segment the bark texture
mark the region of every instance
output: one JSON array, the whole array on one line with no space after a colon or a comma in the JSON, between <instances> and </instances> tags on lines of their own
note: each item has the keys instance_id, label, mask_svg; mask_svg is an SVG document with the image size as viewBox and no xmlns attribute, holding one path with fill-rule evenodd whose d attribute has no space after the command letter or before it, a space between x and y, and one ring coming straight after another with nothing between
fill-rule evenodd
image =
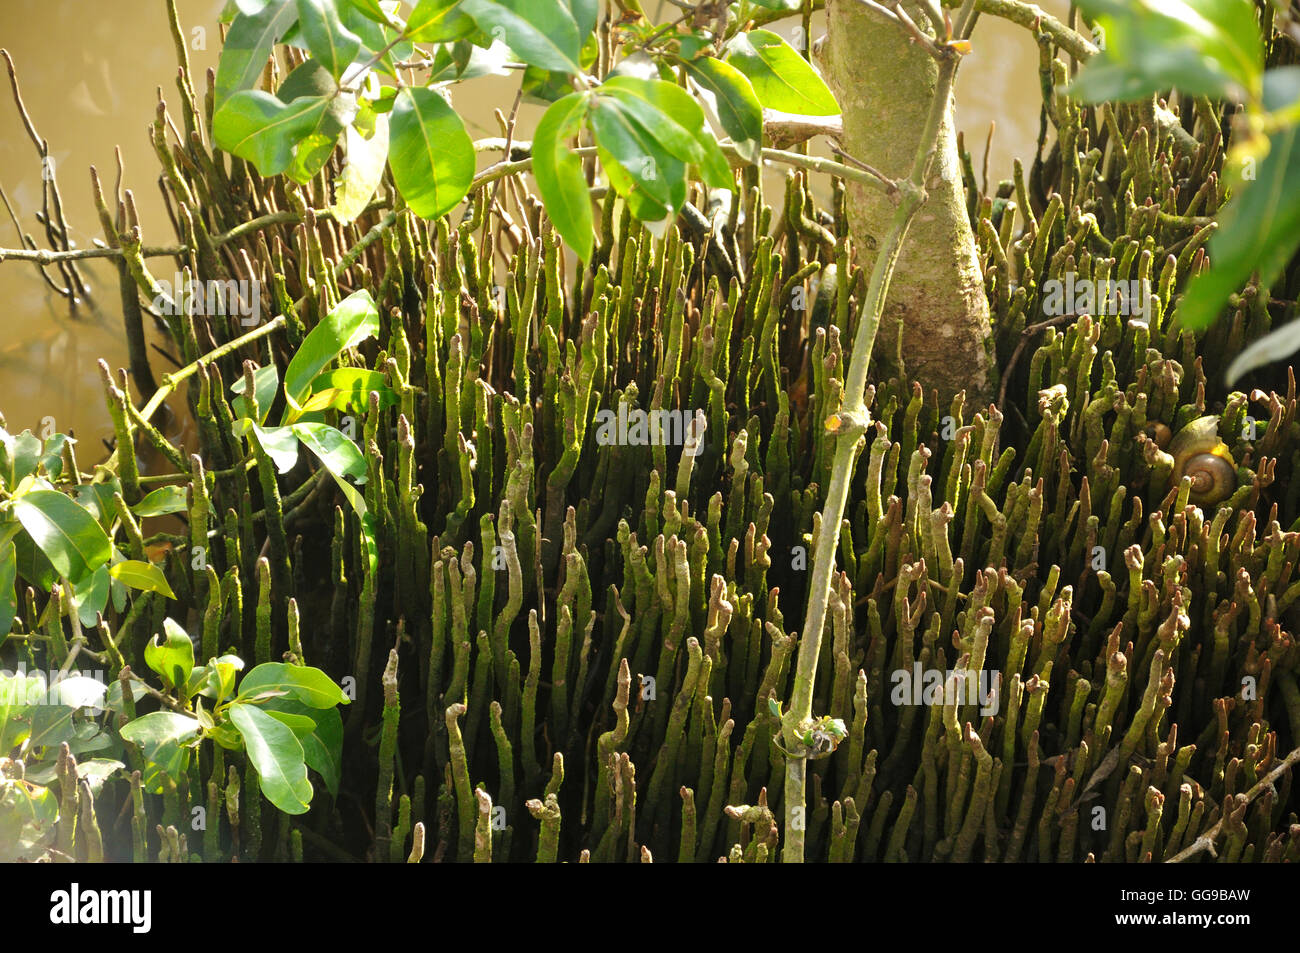
<instances>
[{"instance_id":1,"label":"bark texture","mask_svg":"<svg viewBox=\"0 0 1300 953\"><path fill-rule=\"evenodd\" d=\"M897 373L900 344L904 375L940 392L941 405L959 390L966 391L968 405L984 406L993 396L995 384L989 312L973 234L966 211L956 139L954 107L950 99L928 188L929 198L911 225L888 293L875 355L878 370L889 376ZM854 0L827 0L828 33L820 51L820 64L843 109L844 149L893 178L906 177L912 168L937 76L937 64L922 50L910 43L897 26L870 12ZM869 269L895 207L883 192L850 182L848 189L849 218L859 266ZM914 20L924 29L928 22L915 4L906 4Z\"/></svg>"}]
</instances>

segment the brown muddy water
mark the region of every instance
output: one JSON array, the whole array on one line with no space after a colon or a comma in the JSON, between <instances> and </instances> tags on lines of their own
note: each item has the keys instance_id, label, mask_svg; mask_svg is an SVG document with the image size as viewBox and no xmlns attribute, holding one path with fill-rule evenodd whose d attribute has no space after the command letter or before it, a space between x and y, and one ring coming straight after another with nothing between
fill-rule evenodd
<instances>
[{"instance_id":1,"label":"brown muddy water","mask_svg":"<svg viewBox=\"0 0 1300 953\"><path fill-rule=\"evenodd\" d=\"M101 234L91 195L88 168L95 165L108 192L116 177L115 147L120 147L124 169L122 188L130 188L138 205L145 244L170 244L175 241L159 191L157 163L146 133L160 90L176 113L176 61L163 0L0 0L0 44L14 59L26 108L40 136L47 140L72 240L83 249ZM11 431L52 429L77 434L80 467L85 471L106 455L104 440L111 432L96 360L103 357L113 369L127 365L115 270L102 259L79 263L91 287L90 298L72 306L48 286L32 263L0 261L0 408ZM1013 157L1031 157L1039 128L1038 49L1029 31L985 15L973 35L975 50L960 70L957 86L958 118L979 175L990 123L997 123L988 159L990 184L1009 176ZM21 226L44 248L43 229L36 217L42 206L42 162L23 126L5 77L0 80L0 183ZM518 82L514 77L484 77L459 87L455 98L472 137L500 135L492 111L509 109ZM219 19L224 0L176 0L198 86L207 67L215 67L220 45ZM9 213L0 206L0 247L17 248L23 245ZM188 423L181 414L164 423L171 437L186 443ZM526 106L520 112L520 129L531 129L542 110ZM1065 18L1068 0L1039 0L1044 10ZM156 350L150 357L158 376L174 365ZM772 25L792 40L796 18ZM164 259L153 265L159 279L172 277ZM57 269L48 269L51 279L61 284Z\"/></svg>"}]
</instances>

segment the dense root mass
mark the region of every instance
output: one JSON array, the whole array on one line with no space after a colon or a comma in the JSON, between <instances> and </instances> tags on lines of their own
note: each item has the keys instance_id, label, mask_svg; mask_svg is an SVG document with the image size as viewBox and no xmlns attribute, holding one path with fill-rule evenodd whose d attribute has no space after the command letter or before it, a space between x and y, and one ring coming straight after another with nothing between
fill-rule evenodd
<instances>
[{"instance_id":1,"label":"dense root mass","mask_svg":"<svg viewBox=\"0 0 1300 953\"><path fill-rule=\"evenodd\" d=\"M149 595L104 626L132 667L165 614L188 620L206 659L230 647L258 663L292 652L352 685L339 797L319 791L310 814L292 819L263 803L240 755L209 751L160 798L112 781L63 847L70 855L219 860L356 856L381 860L776 861L781 851L783 760L778 713L789 694L799 623L863 276L853 267L839 189L831 212L818 209L798 175L769 208L752 173L730 213L697 194L691 212L659 242L607 199L594 263L577 275L521 182L507 181L499 194L515 217L487 216L488 183L464 221L425 225L403 210L372 209L353 227L310 214L326 185L267 182L191 141L161 147L183 234L203 277L262 277L286 329L212 360L186 384L200 437L185 538L176 537L166 568L181 608ZM1224 358L1293 312L1297 273L1272 298L1247 288L1230 319L1198 341L1169 320L1175 294L1198 268L1221 193L1219 116L1203 106L1188 127L1202 144L1190 155L1127 108L1084 112L1054 96L1047 107L1061 146L988 196L966 181L1005 378L998 406L943 405L905 382L877 382L852 491L817 682L805 853L812 860L1162 861L1183 853L1246 861L1300 859L1300 822L1284 758L1300 741L1296 604L1300 597L1300 435L1295 388L1224 393ZM283 368L307 329L349 292L366 287L381 307L380 339L345 353L345 363L382 371L397 400L371 403L360 421L329 409L326 418L360 441L370 469L361 491L377 525L377 568L364 557L356 514L305 458L281 477L252 443L231 433L230 387L250 360ZM245 332L233 318L172 316L175 345L189 361ZM1204 417L1195 449L1229 461L1227 485L1206 496L1172 441ZM155 440L109 384L122 440ZM1137 292L1079 305L1085 283ZM50 641L14 639L43 670ZM207 807L207 830L184 838L194 806ZM155 292L142 258L132 259L128 278ZM289 214L230 238L234 224L284 212ZM37 633L39 606L29 597L18 614Z\"/></svg>"}]
</instances>

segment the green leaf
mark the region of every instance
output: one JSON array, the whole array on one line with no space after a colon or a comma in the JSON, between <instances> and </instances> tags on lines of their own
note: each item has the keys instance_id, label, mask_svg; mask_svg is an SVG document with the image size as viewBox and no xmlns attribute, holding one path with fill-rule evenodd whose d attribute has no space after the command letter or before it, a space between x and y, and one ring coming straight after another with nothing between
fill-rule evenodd
<instances>
[{"instance_id":1,"label":"green leaf","mask_svg":"<svg viewBox=\"0 0 1300 953\"><path fill-rule=\"evenodd\" d=\"M570 140L578 133L589 98L587 94L573 93L551 104L538 124L533 139L533 173L547 213L563 240L571 246L582 261L590 260L593 244L593 217L587 183L580 159L570 147Z\"/></svg>"},{"instance_id":2,"label":"green leaf","mask_svg":"<svg viewBox=\"0 0 1300 953\"><path fill-rule=\"evenodd\" d=\"M189 695L203 695L218 703L233 695L237 672L242 670L244 666L243 660L233 655L226 655L210 660L209 664L197 667L192 671L187 687Z\"/></svg>"},{"instance_id":3,"label":"green leaf","mask_svg":"<svg viewBox=\"0 0 1300 953\"><path fill-rule=\"evenodd\" d=\"M355 413L364 413L368 410L369 394L374 391L379 394L379 406L381 410L399 404L399 399L389 386L384 373L361 368L346 367L328 371L314 378L310 386L311 395L302 405L303 411L308 412L330 408Z\"/></svg>"},{"instance_id":4,"label":"green leaf","mask_svg":"<svg viewBox=\"0 0 1300 953\"><path fill-rule=\"evenodd\" d=\"M326 108L313 132L324 136L332 140L354 121L359 107L356 93L351 90L342 90L336 78L314 60L308 60L291 71L276 91L276 98L287 105L301 98L321 97L327 100Z\"/></svg>"},{"instance_id":5,"label":"green leaf","mask_svg":"<svg viewBox=\"0 0 1300 953\"><path fill-rule=\"evenodd\" d=\"M349 4L367 18L381 24L387 24L389 19L377 0L341 0Z\"/></svg>"},{"instance_id":6,"label":"green leaf","mask_svg":"<svg viewBox=\"0 0 1300 953\"><path fill-rule=\"evenodd\" d=\"M57 480L62 473L63 459L62 455L64 446L69 443L74 443L78 442L62 433L55 433L45 440L39 462L40 466L52 480Z\"/></svg>"},{"instance_id":7,"label":"green leaf","mask_svg":"<svg viewBox=\"0 0 1300 953\"><path fill-rule=\"evenodd\" d=\"M409 59L415 49L411 41L399 38L398 33L387 24L394 19L381 20L370 13L344 2L339 9L340 18L346 27L361 38L364 47L367 52L374 53L387 49L375 67L392 76L396 76L395 62ZM395 12L399 4L385 0L384 7Z\"/></svg>"},{"instance_id":8,"label":"green leaf","mask_svg":"<svg viewBox=\"0 0 1300 953\"><path fill-rule=\"evenodd\" d=\"M214 136L219 147L232 154L251 161L262 176L272 176L285 171L294 158L293 150L300 140L313 133L322 121L331 100L321 97L299 97L288 105L269 93L258 90L245 90L234 94L217 111L213 121Z\"/></svg>"},{"instance_id":9,"label":"green leaf","mask_svg":"<svg viewBox=\"0 0 1300 953\"><path fill-rule=\"evenodd\" d=\"M238 422L232 430L239 436L250 430L254 438L275 464L278 472L282 474L288 472L296 465L298 458L298 439L288 426L261 428L247 420Z\"/></svg>"},{"instance_id":10,"label":"green leaf","mask_svg":"<svg viewBox=\"0 0 1300 953\"><path fill-rule=\"evenodd\" d=\"M192 641L184 628L170 618L164 618L164 629L165 641L160 643L157 633L145 646L144 659L149 668L160 675L169 688L185 688L194 667L194 650Z\"/></svg>"},{"instance_id":11,"label":"green leaf","mask_svg":"<svg viewBox=\"0 0 1300 953\"><path fill-rule=\"evenodd\" d=\"M254 667L239 684L239 698L245 701L265 691L283 692L310 708L330 708L340 704L350 704L349 700L340 687L323 671L309 666L290 665L286 663L264 663Z\"/></svg>"},{"instance_id":12,"label":"green leaf","mask_svg":"<svg viewBox=\"0 0 1300 953\"><path fill-rule=\"evenodd\" d=\"M737 34L728 44L726 60L748 78L762 107L786 113L817 116L838 114L841 110L833 94L811 64L778 35L766 30L759 29Z\"/></svg>"},{"instance_id":13,"label":"green leaf","mask_svg":"<svg viewBox=\"0 0 1300 953\"><path fill-rule=\"evenodd\" d=\"M705 122L703 110L689 93L670 82L629 77L614 77L603 84L600 91L616 96L633 117L642 127L652 131L658 141L670 154L684 162L690 162L700 166L706 185L716 188L734 188L734 180L727 162Z\"/></svg>"},{"instance_id":14,"label":"green leaf","mask_svg":"<svg viewBox=\"0 0 1300 953\"><path fill-rule=\"evenodd\" d=\"M295 737L291 729L270 715L254 706L236 703L230 706L228 713L232 722L243 738L248 755L259 775L262 792L272 804L288 815L306 814L314 791L307 776L302 745Z\"/></svg>"},{"instance_id":15,"label":"green leaf","mask_svg":"<svg viewBox=\"0 0 1300 953\"><path fill-rule=\"evenodd\" d=\"M151 713L131 721L120 729L121 737L138 745L147 763L144 775L146 788L152 793L162 793L161 774L175 781L182 777L188 763L189 748L185 746L199 736L200 726L197 720L182 713L166 710Z\"/></svg>"},{"instance_id":16,"label":"green leaf","mask_svg":"<svg viewBox=\"0 0 1300 953\"><path fill-rule=\"evenodd\" d=\"M0 641L11 632L18 608L16 588L17 568L17 554L13 541L6 539L0 546Z\"/></svg>"},{"instance_id":17,"label":"green leaf","mask_svg":"<svg viewBox=\"0 0 1300 953\"><path fill-rule=\"evenodd\" d=\"M139 590L157 592L173 600L177 598L169 585L164 572L154 563L136 560L125 560L109 567L108 571L111 576L126 585Z\"/></svg>"},{"instance_id":18,"label":"green leaf","mask_svg":"<svg viewBox=\"0 0 1300 953\"><path fill-rule=\"evenodd\" d=\"M33 490L11 500L13 511L31 538L61 576L76 585L109 560L112 552L111 544L103 529L90 513L66 495L52 490Z\"/></svg>"},{"instance_id":19,"label":"green leaf","mask_svg":"<svg viewBox=\"0 0 1300 953\"><path fill-rule=\"evenodd\" d=\"M381 184L389 147L389 121L387 115L376 115L374 122L374 131L367 139L355 127L349 127L344 134L344 144L346 163L335 183L334 204L330 207L335 220L343 225L350 224L362 213Z\"/></svg>"},{"instance_id":20,"label":"green leaf","mask_svg":"<svg viewBox=\"0 0 1300 953\"><path fill-rule=\"evenodd\" d=\"M337 0L295 0L300 26L313 57L336 79L340 78L347 67L351 65L362 45L361 38L346 28L339 17Z\"/></svg>"},{"instance_id":21,"label":"green leaf","mask_svg":"<svg viewBox=\"0 0 1300 953\"><path fill-rule=\"evenodd\" d=\"M135 515L142 517L153 517L188 510L188 495L185 486L169 485L150 492L138 503L130 508Z\"/></svg>"},{"instance_id":22,"label":"green leaf","mask_svg":"<svg viewBox=\"0 0 1300 953\"><path fill-rule=\"evenodd\" d=\"M268 411L274 402L279 385L278 369L273 363L267 366L255 368L253 375L254 393L257 401L259 418L257 423L261 423L266 419ZM246 389L245 377L241 376L231 385L231 391L238 396L232 402L232 407L237 417L249 417L251 408L244 394Z\"/></svg>"},{"instance_id":23,"label":"green leaf","mask_svg":"<svg viewBox=\"0 0 1300 953\"><path fill-rule=\"evenodd\" d=\"M82 483L71 488L76 502L92 514L100 524L107 530L116 519L116 511L113 501L113 494L121 492L120 481L114 477L99 483Z\"/></svg>"},{"instance_id":24,"label":"green leaf","mask_svg":"<svg viewBox=\"0 0 1300 953\"><path fill-rule=\"evenodd\" d=\"M26 477L37 472L40 462L40 457L43 447L42 441L29 430L25 430L13 438L12 463L12 475L8 485L12 489Z\"/></svg>"},{"instance_id":25,"label":"green leaf","mask_svg":"<svg viewBox=\"0 0 1300 953\"><path fill-rule=\"evenodd\" d=\"M289 712L274 710L261 706L266 713L289 728L300 742L315 731L315 721L308 716Z\"/></svg>"},{"instance_id":26,"label":"green leaf","mask_svg":"<svg viewBox=\"0 0 1300 953\"><path fill-rule=\"evenodd\" d=\"M634 195L645 194L651 201L651 208L661 207L674 215L686 198L685 164L660 145L653 132L638 121L622 100L614 97L596 95L588 111L588 119L597 144L618 169L610 168L611 162L602 157L602 164L616 190L632 203Z\"/></svg>"},{"instance_id":27,"label":"green leaf","mask_svg":"<svg viewBox=\"0 0 1300 953\"><path fill-rule=\"evenodd\" d=\"M1177 307L1177 317L1185 328L1200 329L1211 325L1233 293L1240 289L1257 270L1261 288L1268 288L1300 247L1300 176L1300 125L1291 125L1271 136L1268 154L1258 164L1256 180L1243 182L1221 211L1217 229L1207 246L1211 267L1189 282ZM1246 355L1244 351L1236 368L1237 375L1245 372ZM1279 359L1289 351L1274 354Z\"/></svg>"},{"instance_id":28,"label":"green leaf","mask_svg":"<svg viewBox=\"0 0 1300 953\"><path fill-rule=\"evenodd\" d=\"M1104 50L1087 65L1070 87L1070 93L1084 101L1130 101L1145 98L1174 86L1186 94L1233 99L1258 95L1263 65L1263 51L1253 3L1248 0L1083 0L1079 7L1097 21L1105 36Z\"/></svg>"},{"instance_id":29,"label":"green leaf","mask_svg":"<svg viewBox=\"0 0 1300 953\"><path fill-rule=\"evenodd\" d=\"M463 39L475 31L476 25L473 19L460 9L459 0L420 0L407 19L405 35L418 42L438 43Z\"/></svg>"},{"instance_id":30,"label":"green leaf","mask_svg":"<svg viewBox=\"0 0 1300 953\"><path fill-rule=\"evenodd\" d=\"M297 20L297 8L291 0L273 0L254 15L240 13L232 22L222 49L215 80L215 105L218 112L236 92L252 89L259 80L274 45Z\"/></svg>"},{"instance_id":31,"label":"green leaf","mask_svg":"<svg viewBox=\"0 0 1300 953\"><path fill-rule=\"evenodd\" d=\"M578 29L579 35L584 44L593 37L599 13L599 0L565 0L565 6L573 18Z\"/></svg>"},{"instance_id":32,"label":"green leaf","mask_svg":"<svg viewBox=\"0 0 1300 953\"><path fill-rule=\"evenodd\" d=\"M108 564L101 564L87 577L73 584L73 606L83 627L94 627L97 623L97 614L103 612L110 597L112 580Z\"/></svg>"},{"instance_id":33,"label":"green leaf","mask_svg":"<svg viewBox=\"0 0 1300 953\"><path fill-rule=\"evenodd\" d=\"M58 800L48 788L20 780L0 779L0 862L29 861L37 859L54 834L59 811Z\"/></svg>"},{"instance_id":34,"label":"green leaf","mask_svg":"<svg viewBox=\"0 0 1300 953\"><path fill-rule=\"evenodd\" d=\"M124 763L118 760L99 758L89 758L87 759L78 759L77 766L78 778L86 781L90 788L93 796L97 797L106 780L125 768Z\"/></svg>"},{"instance_id":35,"label":"green leaf","mask_svg":"<svg viewBox=\"0 0 1300 953\"><path fill-rule=\"evenodd\" d=\"M749 162L758 163L760 156L763 122L762 107L748 78L731 64L713 57L702 57L698 59L678 61L689 77L707 95L706 101L711 98L714 111L722 128Z\"/></svg>"},{"instance_id":36,"label":"green leaf","mask_svg":"<svg viewBox=\"0 0 1300 953\"><path fill-rule=\"evenodd\" d=\"M685 162L697 163L703 160L704 150L697 136L704 123L703 111L685 91L669 83L626 76L609 78L599 89L599 96L613 96L636 122L653 134L656 142L667 152Z\"/></svg>"},{"instance_id":37,"label":"green leaf","mask_svg":"<svg viewBox=\"0 0 1300 953\"><path fill-rule=\"evenodd\" d=\"M366 481L367 469L365 459L352 441L335 428L319 423L300 423L291 425L295 435L319 458L349 502L361 521L362 541L370 569L373 572L377 564L376 522L373 514L369 512L363 495L344 478L350 476L359 483Z\"/></svg>"},{"instance_id":38,"label":"green leaf","mask_svg":"<svg viewBox=\"0 0 1300 953\"><path fill-rule=\"evenodd\" d=\"M341 761L343 734L342 718L337 707L318 709L311 708L291 697L270 698L258 706L274 717L276 712L306 717L313 722L313 730L306 734L297 735L302 745L307 766L320 774L331 794L336 794L341 777Z\"/></svg>"},{"instance_id":39,"label":"green leaf","mask_svg":"<svg viewBox=\"0 0 1300 953\"><path fill-rule=\"evenodd\" d=\"M396 185L409 206L420 217L431 220L436 219L455 206L465 197L472 182L476 162L473 144L459 116L439 93L432 89L405 87L398 95L391 113L389 161Z\"/></svg>"},{"instance_id":40,"label":"green leaf","mask_svg":"<svg viewBox=\"0 0 1300 953\"><path fill-rule=\"evenodd\" d=\"M106 695L107 687L104 682L92 677L74 674L57 680L49 689L41 704L45 706L64 706L72 709L89 708L99 709Z\"/></svg>"},{"instance_id":41,"label":"green leaf","mask_svg":"<svg viewBox=\"0 0 1300 953\"><path fill-rule=\"evenodd\" d=\"M522 61L530 65L571 74L582 73L579 62L584 38L572 13L561 0L461 0L460 8L475 20L481 30L509 46Z\"/></svg>"},{"instance_id":42,"label":"green leaf","mask_svg":"<svg viewBox=\"0 0 1300 953\"><path fill-rule=\"evenodd\" d=\"M312 380L345 350L354 347L378 333L379 327L378 311L369 291L363 289L353 293L341 301L306 336L286 369L284 385L285 394L290 406L296 409L310 391Z\"/></svg>"}]
</instances>

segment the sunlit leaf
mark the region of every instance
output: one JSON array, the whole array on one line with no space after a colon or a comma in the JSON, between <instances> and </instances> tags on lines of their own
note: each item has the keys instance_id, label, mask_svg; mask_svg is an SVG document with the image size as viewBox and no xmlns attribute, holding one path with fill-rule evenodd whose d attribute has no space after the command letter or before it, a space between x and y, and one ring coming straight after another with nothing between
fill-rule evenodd
<instances>
[{"instance_id":1,"label":"sunlit leaf","mask_svg":"<svg viewBox=\"0 0 1300 953\"><path fill-rule=\"evenodd\" d=\"M51 490L34 490L11 500L13 511L30 537L61 576L75 584L87 577L111 558L112 545L103 529L90 513L64 494Z\"/></svg>"},{"instance_id":2,"label":"sunlit leaf","mask_svg":"<svg viewBox=\"0 0 1300 953\"><path fill-rule=\"evenodd\" d=\"M262 793L269 801L286 814L297 815L307 811L314 792L307 775L302 745L289 727L251 704L232 704L228 710L231 721L243 737L245 749L259 776Z\"/></svg>"},{"instance_id":3,"label":"sunlit leaf","mask_svg":"<svg viewBox=\"0 0 1300 953\"><path fill-rule=\"evenodd\" d=\"M581 73L580 58L584 38L572 13L562 0L461 0L460 8L471 17L484 32L509 46L524 63L542 68L573 74Z\"/></svg>"},{"instance_id":4,"label":"sunlit leaf","mask_svg":"<svg viewBox=\"0 0 1300 953\"><path fill-rule=\"evenodd\" d=\"M533 173L548 214L560 236L569 244L583 261L590 260L593 244L593 217L587 182L580 159L572 150L570 142L579 130L588 99L588 95L573 93L559 100L550 106L538 124L533 139Z\"/></svg>"},{"instance_id":5,"label":"sunlit leaf","mask_svg":"<svg viewBox=\"0 0 1300 953\"><path fill-rule=\"evenodd\" d=\"M272 0L254 14L241 12L232 22L222 49L215 80L215 104L218 111L236 92L252 89L259 80L274 45L297 20L297 9L293 0Z\"/></svg>"},{"instance_id":6,"label":"sunlit leaf","mask_svg":"<svg viewBox=\"0 0 1300 953\"><path fill-rule=\"evenodd\" d=\"M397 187L411 209L423 219L436 219L458 204L468 192L475 170L475 154L473 144L459 116L441 95L432 89L406 87L399 93L391 113L389 161Z\"/></svg>"},{"instance_id":7,"label":"sunlit leaf","mask_svg":"<svg viewBox=\"0 0 1300 953\"><path fill-rule=\"evenodd\" d=\"M162 570L153 563L135 560L125 560L110 567L108 571L111 576L126 585L139 590L157 592L172 600L176 598Z\"/></svg>"},{"instance_id":8,"label":"sunlit leaf","mask_svg":"<svg viewBox=\"0 0 1300 953\"><path fill-rule=\"evenodd\" d=\"M833 94L812 65L778 35L766 30L759 29L739 33L728 43L726 60L748 78L759 101L763 107L786 113L820 116L838 114L841 110Z\"/></svg>"}]
</instances>

